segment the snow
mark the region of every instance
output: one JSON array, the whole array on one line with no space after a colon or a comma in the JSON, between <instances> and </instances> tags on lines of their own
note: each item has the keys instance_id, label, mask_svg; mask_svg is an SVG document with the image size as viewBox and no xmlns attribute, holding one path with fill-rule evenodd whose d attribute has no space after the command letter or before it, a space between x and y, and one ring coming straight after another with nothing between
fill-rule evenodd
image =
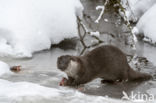
<instances>
[{"instance_id":1,"label":"snow","mask_svg":"<svg viewBox=\"0 0 156 103\"><path fill-rule=\"evenodd\" d=\"M1 87L0 93L0 97L5 97L5 96L9 98L16 98L20 96L22 97L23 96L35 96L40 95L44 97L45 95L46 97L53 96L57 96L59 95L58 90L50 88L45 88L37 84L35 84L27 82L19 82L15 83L4 80L1 79L0 82L0 89Z\"/></svg>"},{"instance_id":2,"label":"snow","mask_svg":"<svg viewBox=\"0 0 156 103\"><path fill-rule=\"evenodd\" d=\"M134 34L138 34L139 32L137 27L133 27L132 32Z\"/></svg>"},{"instance_id":3,"label":"snow","mask_svg":"<svg viewBox=\"0 0 156 103\"><path fill-rule=\"evenodd\" d=\"M100 35L101 34L97 31L93 32L90 32L90 35L93 36L99 37Z\"/></svg>"},{"instance_id":4,"label":"snow","mask_svg":"<svg viewBox=\"0 0 156 103\"><path fill-rule=\"evenodd\" d=\"M139 20L140 17L151 7L156 3L156 0L128 0L128 3L130 7L127 7L127 0L122 0L122 3L125 8L126 6L126 16L127 16L129 20L135 21Z\"/></svg>"},{"instance_id":5,"label":"snow","mask_svg":"<svg viewBox=\"0 0 156 103\"><path fill-rule=\"evenodd\" d=\"M36 84L28 82L12 82L0 79L0 101L8 101L10 100L15 102L30 103L31 100L31 103L34 103L39 100L41 103L41 99L44 99L44 103L45 103L46 99L49 100L51 100L51 103L54 102L59 102L61 103L63 100L63 103L97 103L118 103L116 102L125 103L131 103L127 101L116 100L118 99L112 99L107 97L95 96L91 96L83 94L76 90L72 90L72 89L67 90L67 88L63 87L56 89L58 88L52 88L46 87ZM30 102L25 102L28 101Z\"/></svg>"},{"instance_id":6,"label":"snow","mask_svg":"<svg viewBox=\"0 0 156 103\"><path fill-rule=\"evenodd\" d=\"M4 75L5 74L10 74L11 73L9 65L1 61L0 62L0 76Z\"/></svg>"},{"instance_id":7,"label":"snow","mask_svg":"<svg viewBox=\"0 0 156 103\"><path fill-rule=\"evenodd\" d=\"M101 18L104 12L105 8L104 6L97 6L96 9L97 10L101 9L101 12L99 16L95 21L95 23L99 23L99 21Z\"/></svg>"},{"instance_id":8,"label":"snow","mask_svg":"<svg viewBox=\"0 0 156 103\"><path fill-rule=\"evenodd\" d=\"M0 56L4 56L23 57L31 57L34 52L50 48L51 44L56 44L58 43L65 38L69 38L77 36L77 29L76 16L80 16L82 19L82 15L83 7L79 0L49 0L43 1L45 0L38 0L36 3L36 0L0 0L0 15L1 13L0 20Z\"/></svg>"},{"instance_id":9,"label":"snow","mask_svg":"<svg viewBox=\"0 0 156 103\"><path fill-rule=\"evenodd\" d=\"M140 34L138 35L143 35L146 37L142 40L147 41L151 43L156 43L156 34L155 36L156 29L155 31L156 22L155 17L156 19L156 0L128 0L128 6L127 3L126 5L127 1L123 0L122 1L123 6L127 9L126 10L125 12L128 19L129 20L131 20L135 22L138 21L136 27L133 28L132 32L137 35Z\"/></svg>"},{"instance_id":10,"label":"snow","mask_svg":"<svg viewBox=\"0 0 156 103\"><path fill-rule=\"evenodd\" d=\"M101 12L99 16L95 21L95 23L99 23L99 21L102 17L103 14L105 10L105 6L107 5L108 1L109 0L106 0L104 4L104 6L97 6L96 9L97 10L101 9Z\"/></svg>"},{"instance_id":11,"label":"snow","mask_svg":"<svg viewBox=\"0 0 156 103\"><path fill-rule=\"evenodd\" d=\"M153 43L156 42L156 33L155 35L156 31L156 28L155 30L156 24L156 18L155 20L156 16L156 4L148 10L140 19L136 26L137 27L139 31L138 34L144 34L144 36L145 36L152 40L151 42Z\"/></svg>"},{"instance_id":12,"label":"snow","mask_svg":"<svg viewBox=\"0 0 156 103\"><path fill-rule=\"evenodd\" d=\"M104 19L105 22L108 22L108 19Z\"/></svg>"}]
</instances>

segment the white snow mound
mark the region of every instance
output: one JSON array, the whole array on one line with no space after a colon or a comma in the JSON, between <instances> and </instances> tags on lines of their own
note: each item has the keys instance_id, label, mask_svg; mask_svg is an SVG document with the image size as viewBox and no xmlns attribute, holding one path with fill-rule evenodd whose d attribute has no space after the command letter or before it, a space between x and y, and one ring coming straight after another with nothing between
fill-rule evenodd
<instances>
[{"instance_id":1,"label":"white snow mound","mask_svg":"<svg viewBox=\"0 0 156 103\"><path fill-rule=\"evenodd\" d=\"M127 8L126 12L126 16L127 16L129 20L135 21L139 20L140 17L149 9L156 3L156 0L128 0L128 6L127 4L127 0L122 0L123 4L123 6Z\"/></svg>"},{"instance_id":2,"label":"white snow mound","mask_svg":"<svg viewBox=\"0 0 156 103\"><path fill-rule=\"evenodd\" d=\"M156 41L156 31L155 26L156 28L156 4L148 10L140 19L136 26L137 27L139 31L138 34L142 34L146 37L147 37L153 41L150 42L155 43Z\"/></svg>"},{"instance_id":3,"label":"white snow mound","mask_svg":"<svg viewBox=\"0 0 156 103\"><path fill-rule=\"evenodd\" d=\"M1 61L0 62L0 76L4 75L5 74L10 74L11 73L9 65Z\"/></svg>"},{"instance_id":4,"label":"white snow mound","mask_svg":"<svg viewBox=\"0 0 156 103\"><path fill-rule=\"evenodd\" d=\"M24 96L41 96L46 97L57 96L59 95L58 91L59 92L58 90L51 88L40 86L40 85L27 82L19 82L15 83L0 79L0 89L1 87L0 93L0 97L15 98L21 97Z\"/></svg>"},{"instance_id":5,"label":"white snow mound","mask_svg":"<svg viewBox=\"0 0 156 103\"><path fill-rule=\"evenodd\" d=\"M79 0L36 0L24 0L0 0L0 56L6 56L10 55L16 57L31 57L34 52L50 48L51 44L56 44L58 43L65 38L69 38L77 36L77 29L76 16L78 16L82 17L82 13L83 7Z\"/></svg>"}]
</instances>

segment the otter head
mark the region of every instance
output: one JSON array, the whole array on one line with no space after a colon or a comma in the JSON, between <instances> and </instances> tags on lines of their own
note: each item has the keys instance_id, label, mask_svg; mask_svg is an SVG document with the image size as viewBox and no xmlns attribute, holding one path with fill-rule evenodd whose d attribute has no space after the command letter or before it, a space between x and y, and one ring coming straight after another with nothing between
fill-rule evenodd
<instances>
[{"instance_id":1,"label":"otter head","mask_svg":"<svg viewBox=\"0 0 156 103\"><path fill-rule=\"evenodd\" d=\"M60 71L65 71L66 70L71 59L71 56L69 55L65 55L58 57L57 61L57 65L58 69L62 70Z\"/></svg>"},{"instance_id":2,"label":"otter head","mask_svg":"<svg viewBox=\"0 0 156 103\"><path fill-rule=\"evenodd\" d=\"M78 59L79 58L72 56L68 55L65 55L58 57L57 61L57 65L58 69L59 69L64 72L69 76L71 77L75 77L77 74L79 66Z\"/></svg>"}]
</instances>

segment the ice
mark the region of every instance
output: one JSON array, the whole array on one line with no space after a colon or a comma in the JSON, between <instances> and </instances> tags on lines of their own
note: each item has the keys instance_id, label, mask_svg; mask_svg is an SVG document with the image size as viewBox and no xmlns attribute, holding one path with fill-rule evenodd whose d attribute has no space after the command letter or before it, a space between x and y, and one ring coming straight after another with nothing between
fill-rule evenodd
<instances>
[{"instance_id":1,"label":"ice","mask_svg":"<svg viewBox=\"0 0 156 103\"><path fill-rule=\"evenodd\" d=\"M73 50L69 50L65 51L57 48L49 51L43 51L35 54L33 58L29 59L15 59L3 58L1 59L11 65L18 65L20 64L22 66L21 71L12 75L4 76L0 78L0 103L132 103L132 102L117 100L120 99L122 99L121 98L116 96L118 99L111 99L115 97L111 96L115 94L123 96L122 95L120 89L122 89L123 88L118 85L113 85L101 84L100 81L102 79L97 79L85 85L84 91L86 88L88 92L95 92L92 94L84 93L84 94L75 89L68 87L62 87L58 85L62 78L62 77L66 77L66 74L65 74L58 69L56 64L57 58L58 57L62 55L74 55L77 53ZM130 90L130 91L135 89L133 87L128 89ZM100 94L99 91L103 92L105 94ZM145 86L140 86L143 90ZM127 88L126 84L124 88ZM95 96L97 95L102 95L100 96ZM150 54L152 54L151 51ZM107 98L105 96L106 94Z\"/></svg>"},{"instance_id":2,"label":"ice","mask_svg":"<svg viewBox=\"0 0 156 103\"><path fill-rule=\"evenodd\" d=\"M34 52L50 48L51 44L56 44L58 43L65 38L69 38L77 36L77 29L76 16L80 16L81 19L82 15L83 7L79 0L49 0L43 1L45 0L38 0L36 3L36 0L0 0L0 56L5 56L9 55L16 57L31 57Z\"/></svg>"},{"instance_id":3,"label":"ice","mask_svg":"<svg viewBox=\"0 0 156 103\"><path fill-rule=\"evenodd\" d=\"M155 36L156 31L155 26L156 28L156 18L155 20L156 16L156 4L148 10L140 19L136 26L137 27L139 31L138 34L142 34L146 37L150 38L152 41L150 42L154 42L152 43L156 42L156 34Z\"/></svg>"},{"instance_id":4,"label":"ice","mask_svg":"<svg viewBox=\"0 0 156 103\"><path fill-rule=\"evenodd\" d=\"M9 65L4 62L0 61L0 76L1 76L5 74L11 74L10 68Z\"/></svg>"}]
</instances>

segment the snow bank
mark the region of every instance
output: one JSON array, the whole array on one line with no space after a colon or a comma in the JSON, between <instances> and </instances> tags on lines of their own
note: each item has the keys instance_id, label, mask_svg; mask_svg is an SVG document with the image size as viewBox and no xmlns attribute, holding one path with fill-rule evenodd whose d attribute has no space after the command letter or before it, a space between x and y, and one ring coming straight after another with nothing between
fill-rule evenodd
<instances>
[{"instance_id":1,"label":"snow bank","mask_svg":"<svg viewBox=\"0 0 156 103\"><path fill-rule=\"evenodd\" d=\"M2 76L2 75L11 73L9 65L1 61L0 62L0 76Z\"/></svg>"},{"instance_id":2,"label":"snow bank","mask_svg":"<svg viewBox=\"0 0 156 103\"><path fill-rule=\"evenodd\" d=\"M124 7L126 7L127 8L126 13L127 16L129 20L135 21L139 19L146 11L156 3L156 0L128 0L128 1L130 8L128 7L127 6L126 2L127 4L127 0L122 0L123 3L122 3Z\"/></svg>"},{"instance_id":3,"label":"snow bank","mask_svg":"<svg viewBox=\"0 0 156 103\"><path fill-rule=\"evenodd\" d=\"M140 34L145 36L144 40L152 43L156 43L156 34L155 36L156 30L155 28L156 24L156 0L128 0L128 1L130 8L128 6L126 3L127 3L127 0L122 0L122 3L123 5L126 9L126 16L127 16L129 20L136 21L138 20L138 22L136 26L133 30L134 33L135 31L135 34Z\"/></svg>"},{"instance_id":4,"label":"snow bank","mask_svg":"<svg viewBox=\"0 0 156 103\"><path fill-rule=\"evenodd\" d=\"M19 82L15 83L0 79L0 97L15 98L16 98L24 96L41 96L46 97L57 96L59 95L58 90L52 88L48 88L41 86L40 85L27 82Z\"/></svg>"},{"instance_id":5,"label":"snow bank","mask_svg":"<svg viewBox=\"0 0 156 103\"><path fill-rule=\"evenodd\" d=\"M77 29L76 16L78 16L82 17L82 13L83 7L79 0L38 0L36 3L36 0L0 0L0 56L4 56L9 55L17 57L31 57L33 52L38 51L45 49L49 49L52 43L58 43L65 38L70 38L76 36L77 36Z\"/></svg>"},{"instance_id":6,"label":"snow bank","mask_svg":"<svg viewBox=\"0 0 156 103\"><path fill-rule=\"evenodd\" d=\"M92 96L86 95L81 93L76 90L70 90L66 88L62 89L64 88L60 89L52 88L41 86L37 84L26 82L17 82L15 83L0 79L0 102L5 101L13 101L10 103L14 102L25 103L36 103L36 101L42 102L46 103L46 100L50 100L49 101L48 103L62 103L60 102L67 103L131 103L131 102L114 99L98 96ZM9 103L11 102L7 102Z\"/></svg>"},{"instance_id":7,"label":"snow bank","mask_svg":"<svg viewBox=\"0 0 156 103\"><path fill-rule=\"evenodd\" d=\"M155 20L156 16L156 4L148 10L140 19L136 26L137 27L139 31L138 34L143 34L143 35L151 40L150 42L155 43L156 41L156 28L155 30L156 24L156 18Z\"/></svg>"}]
</instances>

